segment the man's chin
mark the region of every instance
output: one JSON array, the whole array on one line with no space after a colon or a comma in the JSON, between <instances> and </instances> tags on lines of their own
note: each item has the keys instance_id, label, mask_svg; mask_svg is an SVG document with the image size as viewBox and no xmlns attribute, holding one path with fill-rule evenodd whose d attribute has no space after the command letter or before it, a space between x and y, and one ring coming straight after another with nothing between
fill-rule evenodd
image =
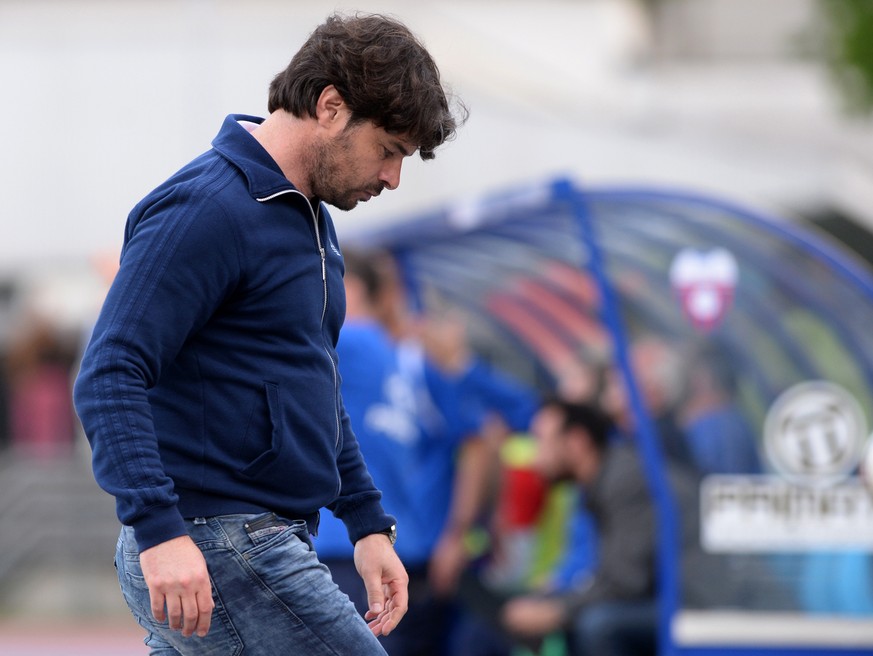
<instances>
[{"instance_id":1,"label":"man's chin","mask_svg":"<svg viewBox=\"0 0 873 656\"><path fill-rule=\"evenodd\" d=\"M358 205L359 201L356 199L335 199L333 200L321 199L326 203L342 211L349 211L353 209Z\"/></svg>"}]
</instances>

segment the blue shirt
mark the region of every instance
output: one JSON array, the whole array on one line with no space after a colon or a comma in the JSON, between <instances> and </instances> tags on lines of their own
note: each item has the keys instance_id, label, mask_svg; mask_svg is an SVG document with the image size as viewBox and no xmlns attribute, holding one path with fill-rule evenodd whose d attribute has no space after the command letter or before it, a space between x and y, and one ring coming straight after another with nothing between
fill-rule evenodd
<instances>
[{"instance_id":1,"label":"blue shirt","mask_svg":"<svg viewBox=\"0 0 873 656\"><path fill-rule=\"evenodd\" d=\"M685 425L685 432L694 465L703 474L752 474L760 472L761 466L754 435L750 426L738 409L732 405L727 405L703 415Z\"/></svg>"},{"instance_id":2,"label":"blue shirt","mask_svg":"<svg viewBox=\"0 0 873 656\"><path fill-rule=\"evenodd\" d=\"M394 549L405 563L412 564L427 561L431 547L425 540L419 525L421 518L413 502L416 495L412 492L418 482L412 474L419 469L416 459L421 433L409 383L400 372L397 350L384 330L375 322L364 320L348 321L343 328L337 345L344 403L369 470L377 486L382 492L382 505L397 519L398 539ZM320 559L352 559L353 547L346 527L329 513L323 513L318 534L314 543Z\"/></svg>"},{"instance_id":3,"label":"blue shirt","mask_svg":"<svg viewBox=\"0 0 873 656\"><path fill-rule=\"evenodd\" d=\"M553 578L553 583L556 590L561 591L569 590L579 585L581 580L592 575L596 568L597 560L597 537L596 526L593 518L581 499L581 490L569 518L565 546L562 556L557 565Z\"/></svg>"}]
</instances>

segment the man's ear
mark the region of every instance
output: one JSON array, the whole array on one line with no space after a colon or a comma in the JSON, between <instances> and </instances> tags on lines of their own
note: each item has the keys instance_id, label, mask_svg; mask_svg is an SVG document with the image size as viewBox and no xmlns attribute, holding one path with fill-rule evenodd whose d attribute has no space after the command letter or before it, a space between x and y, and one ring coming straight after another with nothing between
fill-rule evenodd
<instances>
[{"instance_id":1,"label":"man's ear","mask_svg":"<svg viewBox=\"0 0 873 656\"><path fill-rule=\"evenodd\" d=\"M316 105L316 117L319 123L326 128L330 128L338 124L344 125L347 119L345 102L334 85L328 85L322 91Z\"/></svg>"}]
</instances>

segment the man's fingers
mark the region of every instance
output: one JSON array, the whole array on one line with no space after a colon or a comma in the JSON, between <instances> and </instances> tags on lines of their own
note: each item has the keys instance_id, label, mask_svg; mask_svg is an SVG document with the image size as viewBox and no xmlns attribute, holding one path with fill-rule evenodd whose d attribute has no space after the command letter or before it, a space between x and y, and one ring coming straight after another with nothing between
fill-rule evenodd
<instances>
[{"instance_id":1,"label":"man's fingers","mask_svg":"<svg viewBox=\"0 0 873 656\"><path fill-rule=\"evenodd\" d=\"M198 594L197 599L199 611L199 617L196 628L197 634L201 637L205 637L211 625L211 617L214 607L214 603L210 590L210 594Z\"/></svg>"},{"instance_id":2,"label":"man's fingers","mask_svg":"<svg viewBox=\"0 0 873 656\"><path fill-rule=\"evenodd\" d=\"M152 611L156 621L161 622L167 620L169 628L176 630L181 630L182 636L189 637L196 634L201 637L205 637L211 625L211 616L215 605L210 591L196 595L174 596L155 595L152 599Z\"/></svg>"},{"instance_id":3,"label":"man's fingers","mask_svg":"<svg viewBox=\"0 0 873 656\"><path fill-rule=\"evenodd\" d=\"M150 597L152 614L157 622L161 623L166 620L165 609L165 595L154 591L150 589Z\"/></svg>"},{"instance_id":4,"label":"man's fingers","mask_svg":"<svg viewBox=\"0 0 873 656\"><path fill-rule=\"evenodd\" d=\"M183 613L181 597L171 594L166 597L166 604L168 623L170 628L174 630L178 630L182 628L182 619Z\"/></svg>"},{"instance_id":5,"label":"man's fingers","mask_svg":"<svg viewBox=\"0 0 873 656\"><path fill-rule=\"evenodd\" d=\"M405 614L407 610L408 602L408 590L406 585L401 585L398 581L393 581L385 586L384 593L387 598L385 609L381 616L373 620L377 627L379 632L375 635L389 635L398 624Z\"/></svg>"},{"instance_id":6,"label":"man's fingers","mask_svg":"<svg viewBox=\"0 0 873 656\"><path fill-rule=\"evenodd\" d=\"M186 595L181 598L182 620L181 632L184 637L188 637L192 636L197 628L200 618L198 607L197 598L195 595Z\"/></svg>"},{"instance_id":7,"label":"man's fingers","mask_svg":"<svg viewBox=\"0 0 873 656\"><path fill-rule=\"evenodd\" d=\"M386 635L391 632L406 612L408 604L408 576L401 562L385 536L377 534L371 534L357 541L355 545L355 564L367 590L368 610L364 615L374 635Z\"/></svg>"},{"instance_id":8,"label":"man's fingers","mask_svg":"<svg viewBox=\"0 0 873 656\"><path fill-rule=\"evenodd\" d=\"M383 591L382 584L379 571L371 571L366 574L362 573L362 577L367 594L368 604L368 611L367 615L374 618L383 612L386 597Z\"/></svg>"},{"instance_id":9,"label":"man's fingers","mask_svg":"<svg viewBox=\"0 0 873 656\"><path fill-rule=\"evenodd\" d=\"M209 629L213 607L211 584L205 560L200 550L188 536L181 536L145 550L139 555L144 577L149 588L153 616L159 622L167 622L170 629L180 630L186 638L196 633L203 636Z\"/></svg>"}]
</instances>

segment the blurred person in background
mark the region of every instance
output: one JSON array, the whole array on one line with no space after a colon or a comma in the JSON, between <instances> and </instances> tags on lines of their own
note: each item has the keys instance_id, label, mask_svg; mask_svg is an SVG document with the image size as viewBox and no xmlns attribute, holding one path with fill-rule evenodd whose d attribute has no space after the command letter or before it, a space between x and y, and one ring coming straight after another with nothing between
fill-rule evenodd
<instances>
[{"instance_id":1,"label":"blurred person in background","mask_svg":"<svg viewBox=\"0 0 873 656\"><path fill-rule=\"evenodd\" d=\"M384 654L375 636L392 632L407 608L407 575L393 549L394 519L383 509L342 404L335 347L345 310L341 254L326 203L345 210L399 185L402 161L416 151L427 161L459 125L430 54L402 23L381 15L333 16L317 28L270 87L267 119L231 114L208 151L174 175L134 207L127 224L120 266L97 322L76 383L76 405L93 450L94 473L101 486L115 496L123 528L115 556L120 582L130 609L147 632L152 654L273 653L282 644L306 654ZM315 556L310 539L324 505L342 519L355 546L354 560L368 590L367 626Z\"/></svg>"},{"instance_id":2,"label":"blurred person in background","mask_svg":"<svg viewBox=\"0 0 873 656\"><path fill-rule=\"evenodd\" d=\"M675 466L690 467L690 455L676 416L676 409L681 391L682 371L679 351L667 340L654 334L645 334L633 340L628 349L630 363L644 403L652 418L665 455ZM558 379L557 395L561 400L572 403L592 404L602 408L616 420L616 429L629 440L636 429L636 422L623 374L615 364L611 366L601 357L588 354L578 359L580 364L566 369L565 375ZM568 520L567 545L550 582L551 590L558 591L570 589L591 575L597 563L597 545L596 522L585 504L583 488L577 487L577 496ZM580 373L568 378L566 374L578 369Z\"/></svg>"},{"instance_id":3,"label":"blurred person in background","mask_svg":"<svg viewBox=\"0 0 873 656\"><path fill-rule=\"evenodd\" d=\"M566 632L572 654L593 656L640 655L653 652L655 620L654 563L655 533L653 508L638 457L630 444L615 438L615 428L608 416L594 406L548 399L536 414L533 425L537 448L536 463L537 470L551 482L572 481L581 488L586 507L596 525L598 562L587 578L572 588L517 595L483 597L481 607L491 614L491 620L504 635L502 648L495 644L470 644L462 656L510 654L514 645L523 645L538 650L546 637L557 632Z\"/></svg>"},{"instance_id":4,"label":"blurred person in background","mask_svg":"<svg viewBox=\"0 0 873 656\"><path fill-rule=\"evenodd\" d=\"M468 537L489 519L489 505L499 471L499 448L510 432L527 430L537 406L537 396L532 391L475 356L469 344L463 319L452 307L423 313L414 311L396 259L386 252L377 260L383 281L373 309L396 343L401 376L421 432L414 448L414 463L404 474L409 483L409 500L420 522L419 537L428 554L426 565L409 568L422 576L422 587L410 585L432 601L433 618L440 622L449 642L433 644L439 651L421 653L454 653L451 643L458 608L454 601L459 582L471 559Z\"/></svg>"},{"instance_id":5,"label":"blurred person in background","mask_svg":"<svg viewBox=\"0 0 873 656\"><path fill-rule=\"evenodd\" d=\"M544 639L556 633L566 633L569 653L575 656L642 656L655 653L657 620L656 571L657 532L655 510L641 461L631 442L619 435L611 419L595 406L553 399L545 402L534 420L533 431L537 441L537 468L552 481L571 480L580 487L585 505L595 524L596 558L587 576L578 578L568 587L523 595L483 598L482 604L504 636L502 651L490 643L487 652L472 644L462 656L497 656L510 653L514 645L525 645L538 650ZM683 551L683 601L690 606L706 605L706 590L712 586L712 578L718 571L699 550L696 480L686 469L667 461L668 476L680 514Z\"/></svg>"},{"instance_id":6,"label":"blurred person in background","mask_svg":"<svg viewBox=\"0 0 873 656\"><path fill-rule=\"evenodd\" d=\"M11 341L6 363L9 391L10 442L16 453L28 456L47 458L69 455L73 451L75 430L75 416L71 396L71 371L76 352L74 347L44 320L38 319L28 323L18 336Z\"/></svg>"},{"instance_id":7,"label":"blurred person in background","mask_svg":"<svg viewBox=\"0 0 873 656\"><path fill-rule=\"evenodd\" d=\"M424 542L420 524L431 521L413 508L411 488L417 483L408 474L415 469L415 449L420 437L410 390L400 373L396 346L383 326L374 317L373 304L380 292L382 282L373 253L343 248L343 257L345 266L346 318L337 343L337 351L343 400L369 471L382 494L382 504L404 529L394 547L409 575L409 608L403 620L391 634L380 639L387 653L393 655L434 653L442 639L443 623L440 618L441 611L427 591L427 563L430 556L430 546ZM314 544L320 560L328 567L335 582L350 598L362 616L368 611L367 591L357 571L354 560L354 549L344 524L330 514L323 514Z\"/></svg>"},{"instance_id":8,"label":"blurred person in background","mask_svg":"<svg viewBox=\"0 0 873 656\"><path fill-rule=\"evenodd\" d=\"M550 607L551 601L532 597L513 600L503 609L503 623L514 634L525 636L541 634L570 624L571 647L575 653L595 654L646 653L651 642L648 632L650 601L654 591L653 578L651 574L654 520L643 475L635 453L630 445L615 441L611 420L594 406L558 402L545 404L538 417L534 432L538 445L537 468L551 480L569 479L577 483L583 492L583 502L594 524L597 563L577 587L564 589L554 596L555 606ZM565 619L550 626L548 613L559 609Z\"/></svg>"},{"instance_id":9,"label":"blurred person in background","mask_svg":"<svg viewBox=\"0 0 873 656\"><path fill-rule=\"evenodd\" d=\"M686 360L684 390L679 406L678 416L685 435L692 464L703 475L724 473L737 474L756 474L762 471L754 432L736 401L738 389L734 360L727 345L716 341L707 341L695 344Z\"/></svg>"},{"instance_id":10,"label":"blurred person in background","mask_svg":"<svg viewBox=\"0 0 873 656\"><path fill-rule=\"evenodd\" d=\"M7 361L7 356L5 350L0 352L0 451L4 451L8 448L11 438L10 415L10 404L9 373Z\"/></svg>"},{"instance_id":11,"label":"blurred person in background","mask_svg":"<svg viewBox=\"0 0 873 656\"><path fill-rule=\"evenodd\" d=\"M593 519L583 503L581 491L576 485L548 481L536 466L537 443L529 431L508 436L501 449L502 476L492 529L491 545L481 566L465 574L461 592L462 603L472 611L466 616L459 632L462 644L459 655L499 656L507 652L509 642L499 626L495 631L493 617L482 610L494 606L494 600L532 591L555 592L569 588L582 577L588 576L596 561L596 535ZM605 390L609 373L608 363L601 354L583 346L574 356L558 363L552 370L556 398L573 403L596 404Z\"/></svg>"},{"instance_id":12,"label":"blurred person in background","mask_svg":"<svg viewBox=\"0 0 873 656\"><path fill-rule=\"evenodd\" d=\"M664 455L678 465L691 467L693 462L686 438L677 418L677 408L682 392L683 364L678 350L666 340L654 334L647 334L633 340L628 349L630 364L643 402L653 421ZM633 435L636 430L636 422L623 374L615 365L608 372L600 401L604 410L616 419L619 428L628 436Z\"/></svg>"}]
</instances>

